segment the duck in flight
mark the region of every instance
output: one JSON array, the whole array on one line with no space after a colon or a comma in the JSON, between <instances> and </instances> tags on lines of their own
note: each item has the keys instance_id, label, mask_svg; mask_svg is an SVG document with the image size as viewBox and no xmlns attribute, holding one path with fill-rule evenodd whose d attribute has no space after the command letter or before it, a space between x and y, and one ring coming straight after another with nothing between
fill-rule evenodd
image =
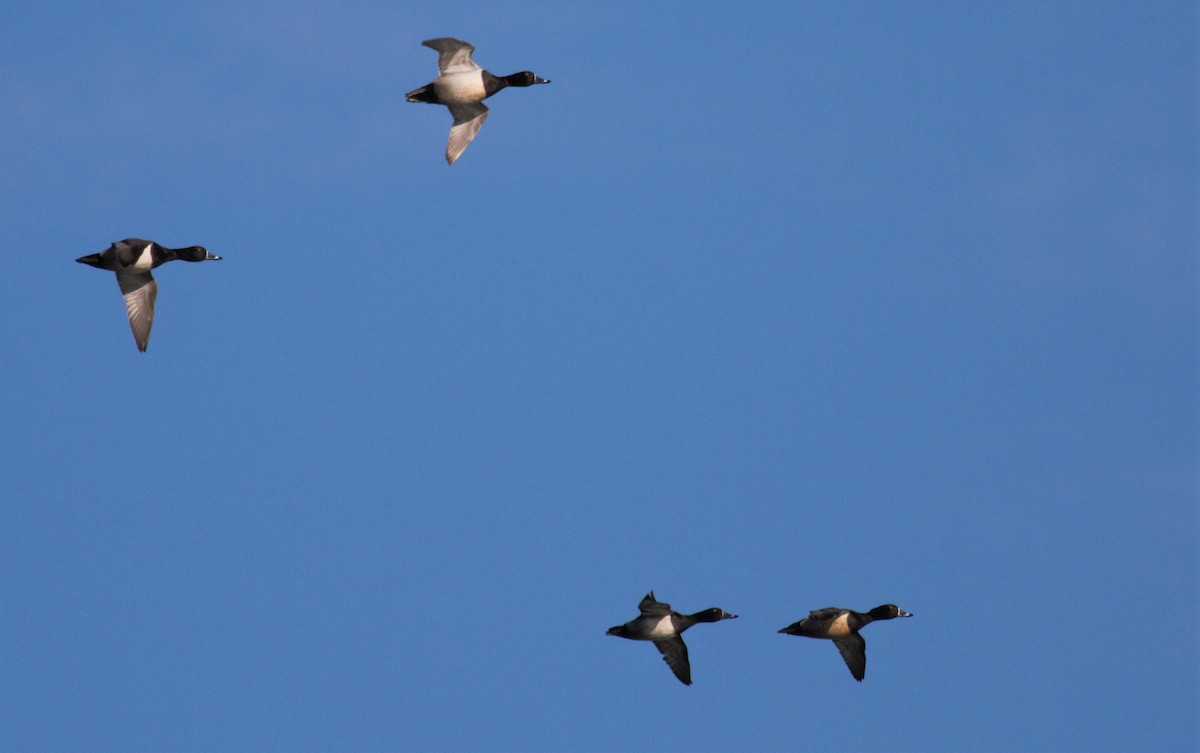
<instances>
[{"instance_id":1,"label":"duck in flight","mask_svg":"<svg viewBox=\"0 0 1200 753\"><path fill-rule=\"evenodd\" d=\"M452 165L476 136L488 115L489 109L482 101L508 86L526 87L536 84L549 84L549 80L541 78L528 70L506 76L496 76L477 65L471 58L474 46L467 42L452 38L438 38L425 41L421 44L438 51L439 76L433 82L407 93L407 102L420 102L447 105L454 119L445 154L448 163Z\"/></svg>"},{"instance_id":2,"label":"duck in flight","mask_svg":"<svg viewBox=\"0 0 1200 753\"><path fill-rule=\"evenodd\" d=\"M715 622L726 619L734 619L738 616L715 607L689 615L681 614L672 610L670 605L656 600L652 591L639 602L640 616L624 624L607 629L606 634L634 640L651 640L677 678L686 685L692 684L688 650L680 635L693 625L702 622Z\"/></svg>"},{"instance_id":3,"label":"duck in flight","mask_svg":"<svg viewBox=\"0 0 1200 753\"><path fill-rule=\"evenodd\" d=\"M114 272L125 301L129 322L139 351L146 351L154 316L157 291L157 284L151 273L152 269L176 259L192 262L222 259L199 246L175 249L165 247L155 242L136 238L131 238L113 243L106 251L77 258L77 262Z\"/></svg>"},{"instance_id":4,"label":"duck in flight","mask_svg":"<svg viewBox=\"0 0 1200 753\"><path fill-rule=\"evenodd\" d=\"M858 631L873 621L893 619L899 617L912 617L910 613L893 604L884 604L864 613L842 608L830 607L811 611L809 616L778 631L785 634L832 640L855 679L861 682L864 678L866 665L865 641Z\"/></svg>"}]
</instances>

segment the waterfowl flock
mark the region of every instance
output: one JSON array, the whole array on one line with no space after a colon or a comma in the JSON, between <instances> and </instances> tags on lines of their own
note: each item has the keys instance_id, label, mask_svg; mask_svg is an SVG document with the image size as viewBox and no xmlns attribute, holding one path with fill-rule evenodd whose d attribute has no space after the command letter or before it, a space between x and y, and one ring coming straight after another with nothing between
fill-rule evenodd
<instances>
[{"instance_id":1,"label":"waterfowl flock","mask_svg":"<svg viewBox=\"0 0 1200 753\"><path fill-rule=\"evenodd\" d=\"M438 52L438 77L430 83L407 93L406 101L446 105L454 119L445 151L446 161L452 166L476 136L490 113L483 101L506 87L524 87L551 82L527 70L505 76L497 76L482 68L472 60L473 45L462 40L443 37L426 40L421 44ZM126 304L127 314L139 351L146 351L153 319L158 286L149 271L167 261L178 259L189 261L218 260L222 257L208 254L203 247L169 249L151 241L131 238L113 243L107 251L78 258L78 262L115 272Z\"/></svg>"},{"instance_id":2,"label":"waterfowl flock","mask_svg":"<svg viewBox=\"0 0 1200 753\"><path fill-rule=\"evenodd\" d=\"M673 610L669 604L658 602L652 590L639 603L639 617L608 629L606 635L653 642L676 677L685 685L692 685L691 669L687 647L682 638L682 633L697 623L715 622L739 617L716 606L693 614L682 614ZM864 679L866 663L865 642L858 631L871 622L913 615L892 604L884 604L865 613L834 607L829 607L812 611L809 616L778 631L779 633L832 640L838 649L855 679L860 682Z\"/></svg>"},{"instance_id":3,"label":"waterfowl flock","mask_svg":"<svg viewBox=\"0 0 1200 753\"><path fill-rule=\"evenodd\" d=\"M421 42L438 53L438 78L406 94L408 102L446 105L453 118L445 153L446 162L453 166L476 136L490 111L483 101L505 88L551 83L528 70L499 77L480 67L472 58L474 46L462 40L444 37ZM221 260L201 246L169 248L149 240L130 238L112 243L107 250L79 257L76 262L114 272L125 302L127 315L138 351L146 352L154 317L158 285L150 271L172 260L195 262ZM688 649L681 635L695 625L739 618L716 606L689 615L674 611L669 604L657 600L652 590L638 603L639 617L608 629L605 635L652 642L681 684L693 684ZM864 680L866 665L865 641L858 632L870 622L913 616L893 604L885 604L863 613L831 606L809 612L809 616L778 631L783 634L832 640L856 681Z\"/></svg>"}]
</instances>

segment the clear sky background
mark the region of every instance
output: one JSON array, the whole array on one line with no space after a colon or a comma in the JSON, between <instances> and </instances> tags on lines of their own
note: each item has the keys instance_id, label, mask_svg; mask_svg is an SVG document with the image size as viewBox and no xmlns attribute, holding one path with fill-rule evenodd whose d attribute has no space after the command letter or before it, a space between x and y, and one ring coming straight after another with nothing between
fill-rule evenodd
<instances>
[{"instance_id":1,"label":"clear sky background","mask_svg":"<svg viewBox=\"0 0 1200 753\"><path fill-rule=\"evenodd\" d=\"M4 388L0 393L0 751L761 751L790 750L993 751L1196 750L1200 701L1198 594L1197 11L1194 2L683 3L153 2L7 3L0 12L0 213L11 270L2 283ZM403 98L436 75L436 55L419 41L443 35L472 41L478 63L500 75L530 68L553 84L500 92L479 136L453 168L443 162L449 112ZM73 262L130 235L211 249L223 262L163 266L150 351L137 353L113 276ZM651 589L682 612L719 606L742 617L688 632L695 685L680 685L651 645L604 636ZM856 684L831 644L775 633L819 606L869 607L893 601L917 616L867 627L868 678Z\"/></svg>"}]
</instances>

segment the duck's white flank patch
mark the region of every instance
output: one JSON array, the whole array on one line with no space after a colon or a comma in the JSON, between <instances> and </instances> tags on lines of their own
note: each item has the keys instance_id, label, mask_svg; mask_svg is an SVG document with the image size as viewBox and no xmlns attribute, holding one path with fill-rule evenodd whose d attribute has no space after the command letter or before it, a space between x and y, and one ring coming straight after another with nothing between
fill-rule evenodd
<instances>
[{"instance_id":1,"label":"duck's white flank patch","mask_svg":"<svg viewBox=\"0 0 1200 753\"><path fill-rule=\"evenodd\" d=\"M673 624L671 615L666 615L661 618L659 622L655 625L649 633L649 637L653 640L667 638L676 635L676 631Z\"/></svg>"},{"instance_id":2,"label":"duck's white flank patch","mask_svg":"<svg viewBox=\"0 0 1200 753\"><path fill-rule=\"evenodd\" d=\"M153 262L152 243L148 242L141 248L141 252L137 259L127 269L132 271L141 272L149 272L153 267Z\"/></svg>"},{"instance_id":3,"label":"duck's white flank patch","mask_svg":"<svg viewBox=\"0 0 1200 753\"><path fill-rule=\"evenodd\" d=\"M840 615L832 622L828 631L828 635L836 637L850 634L851 632L848 622L849 614L844 612Z\"/></svg>"}]
</instances>

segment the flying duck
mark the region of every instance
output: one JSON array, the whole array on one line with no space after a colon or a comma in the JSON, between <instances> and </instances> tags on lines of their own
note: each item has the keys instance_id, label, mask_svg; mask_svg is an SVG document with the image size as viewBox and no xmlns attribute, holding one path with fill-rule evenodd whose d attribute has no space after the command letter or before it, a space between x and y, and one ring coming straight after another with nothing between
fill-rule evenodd
<instances>
[{"instance_id":1,"label":"flying duck","mask_svg":"<svg viewBox=\"0 0 1200 753\"><path fill-rule=\"evenodd\" d=\"M911 613L907 612L892 604L887 604L876 607L865 614L847 609L831 607L811 611L808 617L778 631L780 633L815 638L832 639L855 680L862 681L865 675L866 662L865 641L858 631L867 624L879 620L888 620L899 617L912 617Z\"/></svg>"},{"instance_id":2,"label":"flying duck","mask_svg":"<svg viewBox=\"0 0 1200 753\"><path fill-rule=\"evenodd\" d=\"M175 249L167 248L154 242L136 238L131 238L113 243L106 251L77 258L77 262L107 270L114 271L125 301L129 322L139 351L146 351L154 316L157 285L150 270L170 261L177 259L193 262L222 259L199 246Z\"/></svg>"},{"instance_id":3,"label":"flying duck","mask_svg":"<svg viewBox=\"0 0 1200 753\"><path fill-rule=\"evenodd\" d=\"M452 165L475 137L488 115L489 109L482 101L505 87L512 86L526 87L536 84L547 84L551 82L528 71L498 77L478 66L471 58L474 46L467 42L452 38L437 38L424 41L423 45L438 51L439 76L433 82L407 93L407 102L421 102L447 105L454 119L445 154L448 163Z\"/></svg>"},{"instance_id":4,"label":"flying duck","mask_svg":"<svg viewBox=\"0 0 1200 753\"><path fill-rule=\"evenodd\" d=\"M639 602L640 616L626 623L607 629L606 634L634 640L651 640L677 678L685 685L692 684L688 651L681 634L690 627L701 622L715 622L738 617L715 607L690 615L686 615L673 611L670 605L656 600L652 591Z\"/></svg>"}]
</instances>

